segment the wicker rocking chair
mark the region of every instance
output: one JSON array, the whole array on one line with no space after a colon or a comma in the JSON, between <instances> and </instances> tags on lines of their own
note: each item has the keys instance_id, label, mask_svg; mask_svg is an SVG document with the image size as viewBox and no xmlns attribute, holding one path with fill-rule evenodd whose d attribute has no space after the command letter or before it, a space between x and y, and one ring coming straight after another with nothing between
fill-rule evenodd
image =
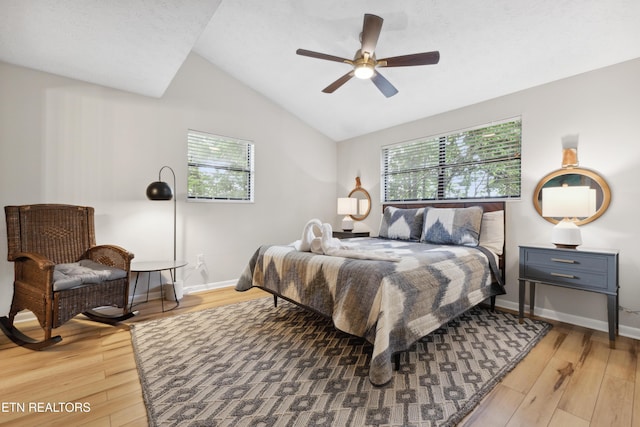
<instances>
[{"instance_id":1,"label":"wicker rocking chair","mask_svg":"<svg viewBox=\"0 0 640 427\"><path fill-rule=\"evenodd\" d=\"M95 246L94 209L89 207L49 204L39 205L5 206L8 244L8 260L15 263L14 293L9 315L0 318L0 328L16 344L35 350L45 348L62 340L60 336L52 336L52 329L60 326L81 312L91 320L113 324L134 316L128 309L130 265L133 254L117 246L109 245ZM44 339L40 341L32 339L19 331L14 325L15 315L22 310L29 310L34 313L44 331ZM122 314L104 315L93 309L106 306L114 306L123 308Z\"/></svg>"}]
</instances>

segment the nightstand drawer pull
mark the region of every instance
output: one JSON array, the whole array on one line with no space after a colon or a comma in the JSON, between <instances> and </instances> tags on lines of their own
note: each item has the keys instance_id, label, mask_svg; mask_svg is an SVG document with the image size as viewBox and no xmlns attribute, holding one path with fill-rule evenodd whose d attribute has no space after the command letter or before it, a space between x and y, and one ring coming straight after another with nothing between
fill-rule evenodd
<instances>
[{"instance_id":1,"label":"nightstand drawer pull","mask_svg":"<svg viewBox=\"0 0 640 427\"><path fill-rule=\"evenodd\" d=\"M551 258L551 261L565 263L571 264L575 264L577 262L574 260L569 259Z\"/></svg>"},{"instance_id":2,"label":"nightstand drawer pull","mask_svg":"<svg viewBox=\"0 0 640 427\"><path fill-rule=\"evenodd\" d=\"M551 276L561 277L564 278L575 279L576 277L577 276L567 274L559 273L550 272Z\"/></svg>"}]
</instances>

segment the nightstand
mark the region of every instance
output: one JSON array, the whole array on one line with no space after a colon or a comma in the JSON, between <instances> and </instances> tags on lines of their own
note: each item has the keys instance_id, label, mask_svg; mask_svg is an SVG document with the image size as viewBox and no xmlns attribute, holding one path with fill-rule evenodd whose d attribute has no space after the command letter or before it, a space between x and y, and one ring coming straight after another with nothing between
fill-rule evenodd
<instances>
[{"instance_id":1,"label":"nightstand","mask_svg":"<svg viewBox=\"0 0 640 427\"><path fill-rule=\"evenodd\" d=\"M524 316L525 285L529 281L530 289L530 316L533 316L535 297L535 283L606 294L607 298L607 304L610 347L615 348L615 339L618 329L618 250L581 249L565 249L546 246L519 246L519 318L521 322Z\"/></svg>"},{"instance_id":2,"label":"nightstand","mask_svg":"<svg viewBox=\"0 0 640 427\"><path fill-rule=\"evenodd\" d=\"M367 232L358 232L338 231L333 231L332 236L332 237L340 239L348 238L363 237L369 237L371 233Z\"/></svg>"}]
</instances>

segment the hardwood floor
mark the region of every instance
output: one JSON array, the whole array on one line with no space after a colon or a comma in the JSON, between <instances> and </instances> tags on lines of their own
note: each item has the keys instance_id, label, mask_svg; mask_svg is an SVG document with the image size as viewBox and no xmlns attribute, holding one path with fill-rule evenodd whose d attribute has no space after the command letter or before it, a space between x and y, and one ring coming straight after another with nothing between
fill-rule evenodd
<instances>
[{"instance_id":1,"label":"hardwood floor","mask_svg":"<svg viewBox=\"0 0 640 427\"><path fill-rule=\"evenodd\" d=\"M54 331L64 337L62 342L44 351L34 352L16 346L0 333L0 361L3 371L0 387L0 424L22 426L64 425L83 426L147 426L147 418L132 348L128 324L258 298L271 296L258 290L240 293L229 288L185 296L177 310L161 313L159 300L135 307L141 312L127 323L114 327L88 321L79 316ZM554 322L554 327L548 334L512 372L508 374L460 425L467 426L572 426L640 426L640 380L637 355L640 342L619 336L614 349L610 349L606 333ZM19 326L34 335L40 330L35 322L26 322Z\"/></svg>"}]
</instances>

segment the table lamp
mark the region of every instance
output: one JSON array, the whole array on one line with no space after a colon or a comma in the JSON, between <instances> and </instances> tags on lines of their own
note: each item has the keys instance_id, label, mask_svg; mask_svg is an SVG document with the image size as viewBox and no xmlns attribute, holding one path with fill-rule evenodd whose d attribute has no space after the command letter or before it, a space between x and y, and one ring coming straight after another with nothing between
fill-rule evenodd
<instances>
[{"instance_id":1,"label":"table lamp","mask_svg":"<svg viewBox=\"0 0 640 427\"><path fill-rule=\"evenodd\" d=\"M346 197L347 198L338 198L337 209L337 215L345 215L342 221L342 231L352 231L354 227L354 223L350 215L354 215L358 213L358 199Z\"/></svg>"},{"instance_id":2,"label":"table lamp","mask_svg":"<svg viewBox=\"0 0 640 427\"><path fill-rule=\"evenodd\" d=\"M542 216L552 218L562 218L552 230L552 242L556 247L575 249L578 245L582 244L581 233L575 222L578 218L584 218L589 216L594 204L593 201L593 193L589 186L569 186L565 185L561 187L548 187L542 189Z\"/></svg>"}]
</instances>

